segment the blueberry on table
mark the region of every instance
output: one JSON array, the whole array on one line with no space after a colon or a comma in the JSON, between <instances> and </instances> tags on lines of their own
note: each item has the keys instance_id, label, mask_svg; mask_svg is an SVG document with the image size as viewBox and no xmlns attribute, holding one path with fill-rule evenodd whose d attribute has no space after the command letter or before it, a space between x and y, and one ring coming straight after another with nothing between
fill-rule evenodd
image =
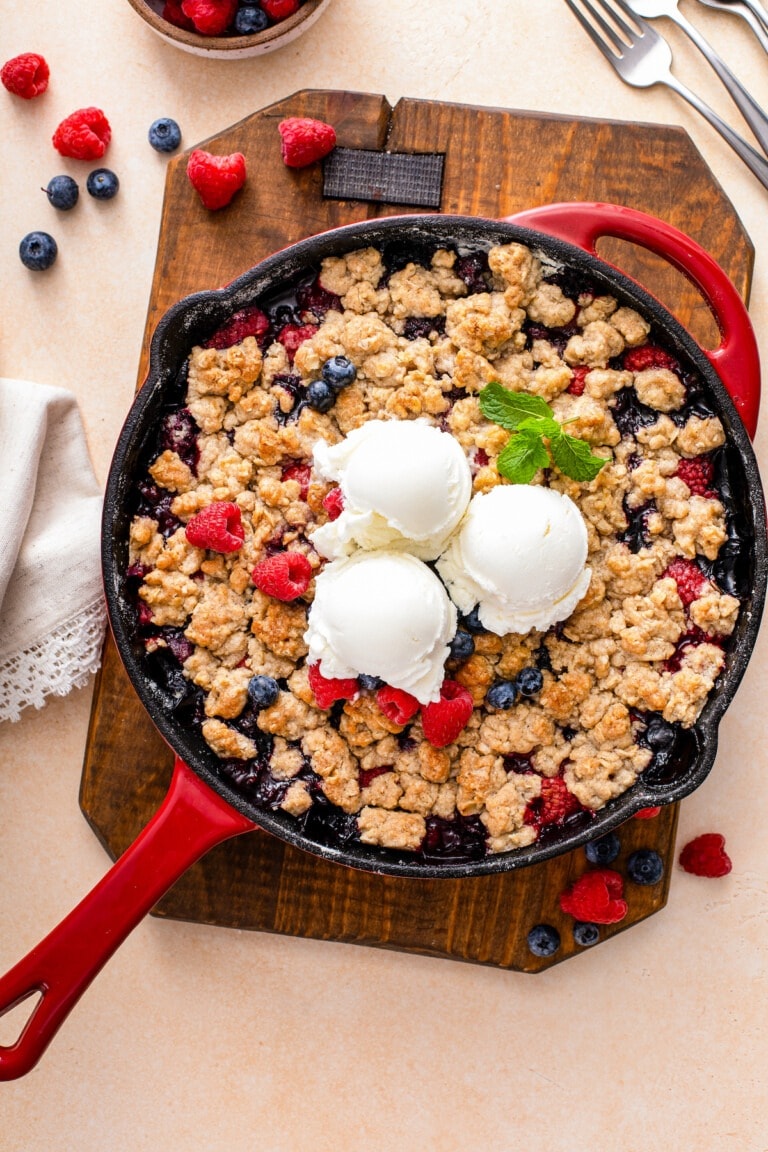
<instances>
[{"instance_id":1,"label":"blueberry on table","mask_svg":"<svg viewBox=\"0 0 768 1152\"><path fill-rule=\"evenodd\" d=\"M575 922L573 926L573 933L574 941L582 947L589 947L597 943L599 939L599 929L596 924L588 922Z\"/></svg>"},{"instance_id":2,"label":"blueberry on table","mask_svg":"<svg viewBox=\"0 0 768 1152\"><path fill-rule=\"evenodd\" d=\"M92 171L87 178L86 185L88 193L93 197L100 200L109 200L117 194L119 187L119 179L114 172L106 168L100 168Z\"/></svg>"},{"instance_id":3,"label":"blueberry on table","mask_svg":"<svg viewBox=\"0 0 768 1152\"><path fill-rule=\"evenodd\" d=\"M529 932L527 937L528 949L537 957L548 957L556 953L560 946L560 934L553 926L546 924L540 924L533 927Z\"/></svg>"},{"instance_id":4,"label":"blueberry on table","mask_svg":"<svg viewBox=\"0 0 768 1152\"><path fill-rule=\"evenodd\" d=\"M165 117L155 120L150 127L148 133L148 139L151 146L158 152L167 153L175 151L181 143L181 131L177 122L170 118Z\"/></svg>"},{"instance_id":5,"label":"blueberry on table","mask_svg":"<svg viewBox=\"0 0 768 1152\"><path fill-rule=\"evenodd\" d=\"M250 35L264 31L269 25L269 20L265 12L260 8L247 4L240 7L235 15L234 30L239 35Z\"/></svg>"},{"instance_id":6,"label":"blueberry on table","mask_svg":"<svg viewBox=\"0 0 768 1152\"><path fill-rule=\"evenodd\" d=\"M352 383L356 377L356 368L347 357L339 355L328 360L323 364L321 375L324 382L334 389L341 389Z\"/></svg>"},{"instance_id":7,"label":"blueberry on table","mask_svg":"<svg viewBox=\"0 0 768 1152\"><path fill-rule=\"evenodd\" d=\"M647 886L657 884L664 874L664 866L662 858L656 851L648 849L641 849L632 853L627 860L627 875L635 883Z\"/></svg>"},{"instance_id":8,"label":"blueberry on table","mask_svg":"<svg viewBox=\"0 0 768 1152\"><path fill-rule=\"evenodd\" d=\"M77 182L71 177L67 175L57 175L50 180L45 190L51 205L59 211L69 211L75 206L79 198L79 188Z\"/></svg>"},{"instance_id":9,"label":"blueberry on table","mask_svg":"<svg viewBox=\"0 0 768 1152\"><path fill-rule=\"evenodd\" d=\"M517 700L518 690L514 681L503 680L497 682L491 686L486 695L486 702L490 707L503 710L511 708Z\"/></svg>"},{"instance_id":10,"label":"blueberry on table","mask_svg":"<svg viewBox=\"0 0 768 1152\"><path fill-rule=\"evenodd\" d=\"M36 231L28 234L21 240L19 247L19 253L21 261L28 269L36 271L46 270L55 262L58 252L57 244L53 237L46 232Z\"/></svg>"},{"instance_id":11,"label":"blueberry on table","mask_svg":"<svg viewBox=\"0 0 768 1152\"><path fill-rule=\"evenodd\" d=\"M311 383L308 387L306 397L308 405L312 408L321 413L327 412L334 405L336 397L333 389L324 380L319 380Z\"/></svg>"},{"instance_id":12,"label":"blueberry on table","mask_svg":"<svg viewBox=\"0 0 768 1152\"><path fill-rule=\"evenodd\" d=\"M620 852L621 844L617 835L611 832L585 845L585 854L589 862L598 865L605 865L614 861Z\"/></svg>"},{"instance_id":13,"label":"blueberry on table","mask_svg":"<svg viewBox=\"0 0 768 1152\"><path fill-rule=\"evenodd\" d=\"M543 677L541 672L538 668L532 667L526 667L516 676L516 684L518 692L522 695L527 697L532 696L541 691L543 684Z\"/></svg>"},{"instance_id":14,"label":"blueberry on table","mask_svg":"<svg viewBox=\"0 0 768 1152\"><path fill-rule=\"evenodd\" d=\"M248 682L247 691L251 702L256 709L264 709L269 707L277 701L280 690L278 682L274 678L264 675L256 675Z\"/></svg>"}]
</instances>

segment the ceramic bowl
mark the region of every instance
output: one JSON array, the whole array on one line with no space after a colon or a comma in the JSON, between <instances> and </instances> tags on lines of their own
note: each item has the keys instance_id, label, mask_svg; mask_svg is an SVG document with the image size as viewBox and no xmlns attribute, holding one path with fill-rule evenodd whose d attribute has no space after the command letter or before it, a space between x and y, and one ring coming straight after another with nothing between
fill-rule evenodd
<instances>
[{"instance_id":1,"label":"ceramic bowl","mask_svg":"<svg viewBox=\"0 0 768 1152\"><path fill-rule=\"evenodd\" d=\"M332 0L306 0L294 15L268 28L263 32L245 36L206 36L176 27L161 16L163 5L162 0L129 0L130 5L155 33L167 42L187 52L211 59L237 59L261 55L285 46L299 37L318 19Z\"/></svg>"}]
</instances>

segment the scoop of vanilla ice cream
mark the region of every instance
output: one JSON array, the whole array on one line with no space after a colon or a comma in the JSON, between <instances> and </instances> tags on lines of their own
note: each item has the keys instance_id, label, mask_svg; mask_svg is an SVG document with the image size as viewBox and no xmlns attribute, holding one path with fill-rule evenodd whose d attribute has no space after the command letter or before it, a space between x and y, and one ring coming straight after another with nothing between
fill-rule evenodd
<instances>
[{"instance_id":1,"label":"scoop of vanilla ice cream","mask_svg":"<svg viewBox=\"0 0 768 1152\"><path fill-rule=\"evenodd\" d=\"M449 642L456 632L457 613L439 579L424 563L406 552L362 552L328 563L315 579L315 593L304 638L309 647L308 663L320 662L320 673L329 678L343 678L366 674L380 677L389 685L407 691L422 703L439 700Z\"/></svg>"},{"instance_id":2,"label":"scoop of vanilla ice cream","mask_svg":"<svg viewBox=\"0 0 768 1152\"><path fill-rule=\"evenodd\" d=\"M351 554L356 548L406 550L424 560L436 559L465 513L471 494L472 481L468 460L457 440L422 419L410 420L368 421L334 447L321 440L314 449L315 471L325 479L339 481L345 508L339 517L311 533L312 544L327 559Z\"/></svg>"},{"instance_id":3,"label":"scoop of vanilla ice cream","mask_svg":"<svg viewBox=\"0 0 768 1152\"><path fill-rule=\"evenodd\" d=\"M588 589L591 573L586 566L588 544L586 525L578 508L569 497L545 487L524 485L499 485L486 493L473 496L464 523L436 564L451 596L463 614L477 606L481 623L494 634L526 633L532 629L545 630L569 616Z\"/></svg>"}]
</instances>

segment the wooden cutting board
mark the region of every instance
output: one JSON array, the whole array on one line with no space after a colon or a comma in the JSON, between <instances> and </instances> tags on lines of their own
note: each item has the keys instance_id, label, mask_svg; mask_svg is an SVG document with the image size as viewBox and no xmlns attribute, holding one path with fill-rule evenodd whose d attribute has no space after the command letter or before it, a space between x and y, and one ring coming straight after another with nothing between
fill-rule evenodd
<instances>
[{"instance_id":1,"label":"wooden cutting board","mask_svg":"<svg viewBox=\"0 0 768 1152\"><path fill-rule=\"evenodd\" d=\"M672 127L591 120L405 99L392 108L382 96L338 91L303 91L258 112L200 145L215 153L244 152L249 166L248 183L226 210L208 214L185 178L187 153L169 161L157 257L137 383L146 376L148 344L158 319L168 306L188 293L225 284L272 252L317 231L374 216L419 210L396 204L324 198L322 165L291 171L281 163L277 125L285 116L311 116L334 123L341 147L444 155L441 212L497 217L553 201L600 200L628 205L661 217L691 235L721 263L744 298L748 298L754 252L735 211L684 130ZM384 947L535 972L583 950L573 942L571 920L559 911L557 895L586 868L583 849L516 873L460 880L418 880L376 876L327 863L259 831L218 846L185 874L155 909L157 915L212 924ZM109 638L95 691L81 783L80 808L113 859L122 853L156 810L169 783L173 758L137 698ZM599 251L655 292L704 345L714 346L718 334L708 309L694 288L676 271L645 251L610 240ZM662 882L649 888L627 883L628 915L619 925L601 929L601 942L662 909L673 873L677 804L650 820L631 820L619 830L623 851L613 866L621 870L628 853L641 846L656 849L667 864ZM556 926L563 942L554 957L537 959L527 948L528 929L541 922Z\"/></svg>"}]
</instances>

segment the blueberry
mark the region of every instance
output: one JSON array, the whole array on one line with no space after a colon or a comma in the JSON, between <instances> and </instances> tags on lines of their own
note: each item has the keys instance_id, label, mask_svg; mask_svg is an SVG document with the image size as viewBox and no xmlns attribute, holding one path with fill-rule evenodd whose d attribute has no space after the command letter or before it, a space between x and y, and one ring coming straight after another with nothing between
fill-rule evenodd
<instances>
[{"instance_id":1,"label":"blueberry","mask_svg":"<svg viewBox=\"0 0 768 1152\"><path fill-rule=\"evenodd\" d=\"M106 168L100 168L92 171L87 178L86 185L88 193L95 198L101 200L107 200L112 198L117 194L119 187L119 180L115 173Z\"/></svg>"},{"instance_id":2,"label":"blueberry","mask_svg":"<svg viewBox=\"0 0 768 1152\"><path fill-rule=\"evenodd\" d=\"M280 689L277 680L271 677L263 675L257 675L250 679L247 687L248 695L253 705L257 709L267 708L274 704L278 698Z\"/></svg>"},{"instance_id":3,"label":"blueberry","mask_svg":"<svg viewBox=\"0 0 768 1152\"><path fill-rule=\"evenodd\" d=\"M475 643L473 637L466 631L459 629L450 643L450 657L459 661L465 661L473 654L475 647Z\"/></svg>"},{"instance_id":4,"label":"blueberry","mask_svg":"<svg viewBox=\"0 0 768 1152\"><path fill-rule=\"evenodd\" d=\"M675 743L677 734L675 727L660 716L656 715L649 719L644 735L643 741L650 749L656 753L669 751Z\"/></svg>"},{"instance_id":5,"label":"blueberry","mask_svg":"<svg viewBox=\"0 0 768 1152\"><path fill-rule=\"evenodd\" d=\"M511 708L514 704L517 698L518 691L514 681L502 680L493 684L486 694L486 703L491 707L505 710Z\"/></svg>"},{"instance_id":6,"label":"blueberry","mask_svg":"<svg viewBox=\"0 0 768 1152\"><path fill-rule=\"evenodd\" d=\"M543 679L541 671L537 668L533 667L526 667L516 676L516 685L519 693L524 696L532 696L541 691L543 684Z\"/></svg>"},{"instance_id":7,"label":"blueberry","mask_svg":"<svg viewBox=\"0 0 768 1152\"><path fill-rule=\"evenodd\" d=\"M618 837L615 833L611 832L585 845L585 853L589 862L598 865L605 865L614 861L620 852L621 844Z\"/></svg>"},{"instance_id":8,"label":"blueberry","mask_svg":"<svg viewBox=\"0 0 768 1152\"><path fill-rule=\"evenodd\" d=\"M627 875L634 882L641 885L654 885L662 878L664 871L664 866L662 858L656 851L648 849L641 849L632 853L627 860Z\"/></svg>"},{"instance_id":9,"label":"blueberry","mask_svg":"<svg viewBox=\"0 0 768 1152\"><path fill-rule=\"evenodd\" d=\"M574 941L581 946L586 947L592 946L598 942L600 933L597 925L589 922L575 922L573 926L573 933Z\"/></svg>"},{"instance_id":10,"label":"blueberry","mask_svg":"<svg viewBox=\"0 0 768 1152\"><path fill-rule=\"evenodd\" d=\"M58 251L56 242L51 235L45 232L36 231L28 234L21 240L19 247L19 253L21 261L28 269L38 271L47 269L55 262Z\"/></svg>"},{"instance_id":11,"label":"blueberry","mask_svg":"<svg viewBox=\"0 0 768 1152\"><path fill-rule=\"evenodd\" d=\"M322 378L331 388L340 389L352 383L356 377L356 369L349 359L343 356L335 356L324 363L321 372Z\"/></svg>"},{"instance_id":12,"label":"blueberry","mask_svg":"<svg viewBox=\"0 0 768 1152\"><path fill-rule=\"evenodd\" d=\"M371 675L361 674L357 678L361 688L371 691L375 691L384 686L385 681L379 677Z\"/></svg>"},{"instance_id":13,"label":"blueberry","mask_svg":"<svg viewBox=\"0 0 768 1152\"><path fill-rule=\"evenodd\" d=\"M55 208L61 211L71 210L77 203L79 196L79 188L77 182L71 177L67 175L60 175L52 178L45 189L50 203Z\"/></svg>"},{"instance_id":14,"label":"blueberry","mask_svg":"<svg viewBox=\"0 0 768 1152\"><path fill-rule=\"evenodd\" d=\"M461 622L464 628L471 633L479 634L485 632L486 630L479 617L479 606L475 606L470 613L462 617Z\"/></svg>"},{"instance_id":15,"label":"blueberry","mask_svg":"<svg viewBox=\"0 0 768 1152\"><path fill-rule=\"evenodd\" d=\"M558 932L553 926L546 924L540 924L533 927L528 933L527 940L529 950L535 955L541 957L548 957L557 952L560 946L560 936Z\"/></svg>"},{"instance_id":16,"label":"blueberry","mask_svg":"<svg viewBox=\"0 0 768 1152\"><path fill-rule=\"evenodd\" d=\"M323 413L329 411L335 402L336 398L334 390L323 380L319 380L311 383L307 389L306 398L308 405L319 412Z\"/></svg>"},{"instance_id":17,"label":"blueberry","mask_svg":"<svg viewBox=\"0 0 768 1152\"><path fill-rule=\"evenodd\" d=\"M262 9L247 4L238 9L235 17L234 26L237 35L250 35L264 31L269 25L268 17Z\"/></svg>"},{"instance_id":18,"label":"blueberry","mask_svg":"<svg viewBox=\"0 0 768 1152\"><path fill-rule=\"evenodd\" d=\"M175 120L166 117L155 120L151 125L148 132L148 139L151 146L158 152L167 153L173 152L179 147L181 140L181 131L178 124Z\"/></svg>"}]
</instances>

